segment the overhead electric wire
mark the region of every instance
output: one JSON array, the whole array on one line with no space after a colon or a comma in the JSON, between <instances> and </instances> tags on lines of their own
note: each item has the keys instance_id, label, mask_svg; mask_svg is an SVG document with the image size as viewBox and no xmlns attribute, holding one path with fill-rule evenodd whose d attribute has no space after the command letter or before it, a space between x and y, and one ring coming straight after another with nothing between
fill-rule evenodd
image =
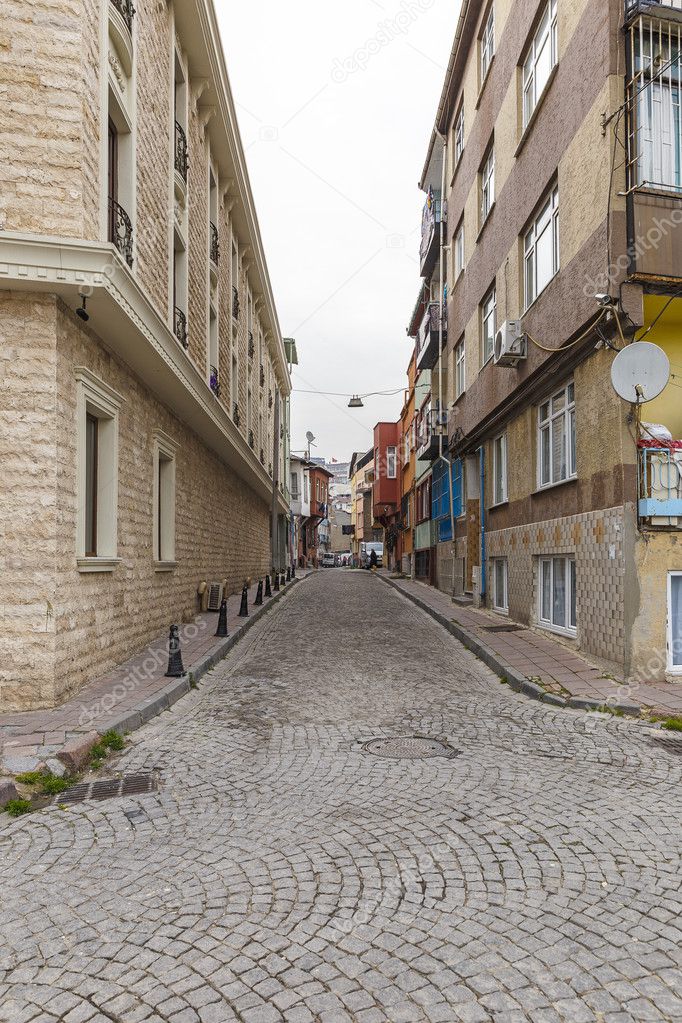
<instances>
[{"instance_id":1,"label":"overhead electric wire","mask_svg":"<svg viewBox=\"0 0 682 1023\"><path fill-rule=\"evenodd\" d=\"M312 394L320 396L327 396L349 398L356 397L365 398L377 396L392 396L405 391L406 387L401 387L394 390L370 392L361 394L356 394L340 392L329 392L314 390L310 390L295 388L292 389L294 393L301 393Z\"/></svg>"},{"instance_id":2,"label":"overhead electric wire","mask_svg":"<svg viewBox=\"0 0 682 1023\"><path fill-rule=\"evenodd\" d=\"M544 351L554 353L569 350L586 338L589 334L605 316L608 310L604 309L593 323L577 338L568 344L555 348L551 348L544 345L537 341L530 333L526 332L528 338L535 346Z\"/></svg>"}]
</instances>

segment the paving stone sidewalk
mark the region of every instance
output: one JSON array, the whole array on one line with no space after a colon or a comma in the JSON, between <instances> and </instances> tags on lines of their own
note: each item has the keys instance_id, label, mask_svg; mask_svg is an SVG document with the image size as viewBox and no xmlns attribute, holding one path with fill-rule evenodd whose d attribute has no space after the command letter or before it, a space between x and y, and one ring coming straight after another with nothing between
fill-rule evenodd
<instances>
[{"instance_id":1,"label":"paving stone sidewalk","mask_svg":"<svg viewBox=\"0 0 682 1023\"><path fill-rule=\"evenodd\" d=\"M461 633L468 635L476 646L485 647L486 661L502 676L515 673L530 682L529 693L539 696L538 687L551 697L563 700L569 705L579 707L608 705L634 715L646 711L670 715L682 715L682 685L663 683L649 684L623 681L607 673L564 645L550 634L519 626L512 620L489 611L463 607L437 589L417 581L391 577L385 569L377 574L384 580L390 583L433 615L453 623ZM514 631L494 631L506 626Z\"/></svg>"},{"instance_id":2,"label":"paving stone sidewalk","mask_svg":"<svg viewBox=\"0 0 682 1023\"><path fill-rule=\"evenodd\" d=\"M249 589L248 604L250 613L248 618L239 618L241 593L228 598L228 638L216 639L218 615L212 612L198 614L194 622L180 626L181 648L186 676L178 680L165 677L168 664L168 632L158 636L134 656L91 682L65 703L52 709L0 715L0 776L32 770L65 749L77 750L96 733L102 734L112 728L125 732L132 732L173 704L190 690L191 680L195 681L216 664L243 634L281 597L311 572L297 569L297 578L265 600L262 607L255 607L257 583Z\"/></svg>"}]
</instances>

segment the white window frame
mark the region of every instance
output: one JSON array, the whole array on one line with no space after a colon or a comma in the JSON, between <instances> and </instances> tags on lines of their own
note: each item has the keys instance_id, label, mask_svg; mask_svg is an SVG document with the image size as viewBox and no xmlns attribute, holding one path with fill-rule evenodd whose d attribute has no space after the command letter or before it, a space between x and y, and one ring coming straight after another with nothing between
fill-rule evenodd
<instances>
[{"instance_id":1,"label":"white window frame","mask_svg":"<svg viewBox=\"0 0 682 1023\"><path fill-rule=\"evenodd\" d=\"M480 223L481 229L486 222L495 203L495 156L494 143L491 143L480 171L480 187L481 191L480 208Z\"/></svg>"},{"instance_id":2,"label":"white window frame","mask_svg":"<svg viewBox=\"0 0 682 1023\"><path fill-rule=\"evenodd\" d=\"M491 3L488 13L485 20L483 29L479 37L480 69L480 88L482 89L487 77L495 52L495 30L494 3Z\"/></svg>"},{"instance_id":3,"label":"white window frame","mask_svg":"<svg viewBox=\"0 0 682 1023\"><path fill-rule=\"evenodd\" d=\"M672 610L673 606L673 579L679 579L682 588L682 570L678 570L668 572L667 586L667 659L668 673L675 675L682 675L682 647L678 653L679 663L675 663L675 659L673 625ZM682 631L678 641L682 643ZM682 602L682 593L679 600Z\"/></svg>"},{"instance_id":4,"label":"white window frame","mask_svg":"<svg viewBox=\"0 0 682 1023\"><path fill-rule=\"evenodd\" d=\"M75 372L76 386L76 440L77 458L76 489L77 493L76 534L75 538L77 567L80 572L112 572L120 562L117 554L119 413L126 399L85 367L77 367ZM97 510L97 550L95 556L86 556L86 492L87 488L86 459L87 440L86 435L88 414L98 419Z\"/></svg>"},{"instance_id":5,"label":"white window frame","mask_svg":"<svg viewBox=\"0 0 682 1023\"><path fill-rule=\"evenodd\" d=\"M457 399L466 391L466 358L465 339L463 336L455 347L455 399Z\"/></svg>"},{"instance_id":6,"label":"white window frame","mask_svg":"<svg viewBox=\"0 0 682 1023\"><path fill-rule=\"evenodd\" d=\"M453 132L453 144L454 170L458 167L463 154L464 146L464 101L462 100L454 123Z\"/></svg>"},{"instance_id":7,"label":"white window frame","mask_svg":"<svg viewBox=\"0 0 682 1023\"><path fill-rule=\"evenodd\" d=\"M494 343L496 331L496 284L493 284L485 296L481 304L481 360L482 366L486 365L492 358L494 353ZM492 330L488 332L490 321L492 321Z\"/></svg>"},{"instance_id":8,"label":"white window frame","mask_svg":"<svg viewBox=\"0 0 682 1023\"><path fill-rule=\"evenodd\" d=\"M549 0L543 12L540 22L527 51L522 66L522 94L523 130L528 126L553 70L558 60L557 0ZM545 52L545 48L549 48L549 65L543 69L541 62Z\"/></svg>"},{"instance_id":9,"label":"white window frame","mask_svg":"<svg viewBox=\"0 0 682 1023\"><path fill-rule=\"evenodd\" d=\"M454 252L455 256L454 263L454 279L456 282L463 272L465 268L465 247L464 220L462 219L455 234L454 243Z\"/></svg>"},{"instance_id":10,"label":"white window frame","mask_svg":"<svg viewBox=\"0 0 682 1023\"><path fill-rule=\"evenodd\" d=\"M549 488L577 477L577 446L575 388L574 382L570 381L537 406L537 489ZM563 429L563 444L561 453L565 470L564 475L558 475L556 470L554 436L557 429ZM560 397L564 407L554 407Z\"/></svg>"},{"instance_id":11,"label":"white window frame","mask_svg":"<svg viewBox=\"0 0 682 1023\"><path fill-rule=\"evenodd\" d=\"M560 267L559 240L559 197L558 186L554 186L543 202L540 210L524 237L524 307L526 311L532 305L558 272ZM539 274L539 255L541 251L541 245L548 232L551 246L549 267L544 268L543 275Z\"/></svg>"},{"instance_id":12,"label":"white window frame","mask_svg":"<svg viewBox=\"0 0 682 1023\"><path fill-rule=\"evenodd\" d=\"M577 614L576 585L575 575L576 571L576 561L574 556L553 555L539 557L537 578L538 582L538 622L544 628L550 631L573 637L577 636ZM559 623L554 620L555 601L556 567L558 563L563 563L565 584L564 603L565 612L563 623ZM552 607L546 615L544 585L547 572L549 580L549 600Z\"/></svg>"},{"instance_id":13,"label":"white window frame","mask_svg":"<svg viewBox=\"0 0 682 1023\"><path fill-rule=\"evenodd\" d=\"M394 446L388 446L386 450L386 471L388 479L397 479L397 448Z\"/></svg>"},{"instance_id":14,"label":"white window frame","mask_svg":"<svg viewBox=\"0 0 682 1023\"><path fill-rule=\"evenodd\" d=\"M174 440L161 430L155 430L153 436L153 557L156 571L171 571L176 565L175 537L176 523L176 456L178 447ZM160 499L161 499L162 521L159 523Z\"/></svg>"},{"instance_id":15,"label":"white window frame","mask_svg":"<svg viewBox=\"0 0 682 1023\"><path fill-rule=\"evenodd\" d=\"M495 507L506 503L508 499L508 491L507 468L508 461L507 448L507 434L503 433L494 438L492 444L493 457L492 462L492 487L493 491L491 507Z\"/></svg>"},{"instance_id":16,"label":"white window frame","mask_svg":"<svg viewBox=\"0 0 682 1023\"><path fill-rule=\"evenodd\" d=\"M491 566L492 570L492 595L493 609L499 613L508 614L509 609L508 600L508 562L507 558L493 558ZM502 593L500 594L499 587L498 568L502 568L502 575L501 579L502 587Z\"/></svg>"}]
</instances>

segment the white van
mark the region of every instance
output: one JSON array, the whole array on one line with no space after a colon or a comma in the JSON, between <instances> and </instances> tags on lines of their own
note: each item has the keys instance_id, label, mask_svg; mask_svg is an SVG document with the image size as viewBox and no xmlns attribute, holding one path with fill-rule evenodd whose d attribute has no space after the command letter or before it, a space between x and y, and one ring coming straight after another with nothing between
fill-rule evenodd
<instances>
[{"instance_id":1,"label":"white van","mask_svg":"<svg viewBox=\"0 0 682 1023\"><path fill-rule=\"evenodd\" d=\"M376 563L377 567L383 567L383 559L384 545L380 542L366 542L362 544L360 557L361 559L361 568L370 569L371 565L372 551L376 552Z\"/></svg>"},{"instance_id":2,"label":"white van","mask_svg":"<svg viewBox=\"0 0 682 1023\"><path fill-rule=\"evenodd\" d=\"M324 552L322 559L322 567L329 567L333 568L336 564L336 558L334 553L330 552Z\"/></svg>"}]
</instances>

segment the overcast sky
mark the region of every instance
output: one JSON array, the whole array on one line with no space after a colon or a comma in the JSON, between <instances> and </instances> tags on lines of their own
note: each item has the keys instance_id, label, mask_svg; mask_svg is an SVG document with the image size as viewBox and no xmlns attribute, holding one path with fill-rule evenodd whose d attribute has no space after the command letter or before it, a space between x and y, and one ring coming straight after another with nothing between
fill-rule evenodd
<instances>
[{"instance_id":1,"label":"overcast sky","mask_svg":"<svg viewBox=\"0 0 682 1023\"><path fill-rule=\"evenodd\" d=\"M347 0L331 9L317 0L251 0L247 5L217 0L223 43L283 335L296 337L300 365L293 374L292 447L304 448L306 430L314 432L318 446L312 453L345 462L353 451L371 448L374 423L398 418L411 348L404 331L420 287L418 256L422 197L418 187L458 16L459 0ZM367 399L363 410L349 410L343 397L325 398L302 390L359 393L399 389L396 396Z\"/></svg>"}]
</instances>

